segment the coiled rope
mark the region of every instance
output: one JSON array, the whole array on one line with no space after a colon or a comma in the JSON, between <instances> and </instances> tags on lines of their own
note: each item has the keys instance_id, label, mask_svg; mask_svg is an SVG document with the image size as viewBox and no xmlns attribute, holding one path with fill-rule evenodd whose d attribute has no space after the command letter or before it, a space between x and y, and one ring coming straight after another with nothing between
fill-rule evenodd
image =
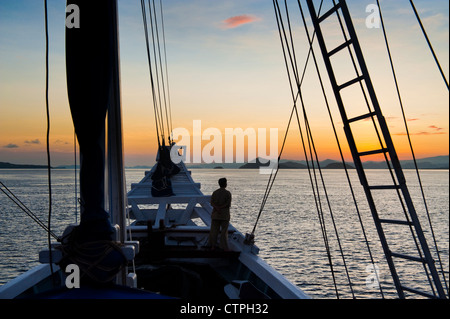
<instances>
[{"instance_id":1,"label":"coiled rope","mask_svg":"<svg viewBox=\"0 0 450 319\"><path fill-rule=\"evenodd\" d=\"M75 264L79 266L81 274L80 278L87 276L94 282L102 284L109 283L114 279L118 272L127 266L127 260L121 249L123 244L109 240L82 241L83 236L79 229L79 226L73 228L71 232L62 239L62 244L56 247L63 253L63 257L59 263L63 267L68 264Z\"/></svg>"}]
</instances>

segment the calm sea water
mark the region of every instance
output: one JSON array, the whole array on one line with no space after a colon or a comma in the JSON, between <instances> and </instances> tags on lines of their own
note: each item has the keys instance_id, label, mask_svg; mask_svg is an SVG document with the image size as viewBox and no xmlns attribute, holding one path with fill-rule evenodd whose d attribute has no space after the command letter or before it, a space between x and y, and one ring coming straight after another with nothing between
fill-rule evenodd
<instances>
[{"instance_id":1,"label":"calm sea water","mask_svg":"<svg viewBox=\"0 0 450 319\"><path fill-rule=\"evenodd\" d=\"M325 199L325 192L320 185L320 204L315 202L308 170L280 170L256 230L256 243L260 249L260 256L273 267L314 298L337 298L316 206L322 206L336 284L339 290L339 298L352 298L351 286L356 298L381 298L380 290L373 283L373 271L367 267L371 265L366 243L344 171L340 170L322 170L329 205ZM11 202L4 194L0 192L0 285L37 265L38 251L47 247L47 234ZM232 212L232 224L244 234L251 231L255 223L267 184L268 176L259 174L258 170L214 170L192 169L193 180L201 183L203 193L208 194L217 188L217 178L228 177L229 190L233 193ZM449 276L449 170L422 170L421 176L433 227L447 280ZM47 224L48 204L47 170L0 170L0 180L13 191L16 196ZM52 175L53 205L52 210L52 230L59 235L67 224L76 221L74 174L73 170L53 170ZM379 275L385 298L395 298L392 281L379 244L376 230L355 172L349 172L363 224L375 264L379 269ZM434 245L419 188L415 171L406 170L405 174L415 203L432 250L435 256ZM408 286L428 290L427 281L422 268L417 267L416 263L404 262L398 264L398 271ZM410 233L405 226L397 226L387 230L392 250L413 255ZM380 191L375 203L387 218L400 219L401 207L396 204L396 196L389 196L392 192ZM370 183L383 184L390 179L385 170L368 170L368 175ZM126 170L127 184L140 181L144 174L144 170Z\"/></svg>"}]
</instances>

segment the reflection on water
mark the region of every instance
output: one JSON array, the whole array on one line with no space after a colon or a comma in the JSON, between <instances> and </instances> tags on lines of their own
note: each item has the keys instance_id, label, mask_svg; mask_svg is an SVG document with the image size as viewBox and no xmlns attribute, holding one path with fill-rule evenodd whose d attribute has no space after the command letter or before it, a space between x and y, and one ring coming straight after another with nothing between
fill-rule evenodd
<instances>
[{"instance_id":1,"label":"reflection on water","mask_svg":"<svg viewBox=\"0 0 450 319\"><path fill-rule=\"evenodd\" d=\"M362 222L386 298L396 298L395 293L370 212L355 172L350 172L361 218L361 223L358 217L344 172L340 170L323 170L330 206L326 201L324 191L320 190L320 202L315 201L308 172L304 170L280 170L256 230L256 243L261 250L259 255L281 273L307 293L316 298L337 298L316 206L322 207L335 277L340 298L352 298L350 286L357 298L381 298L380 291L373 280L374 274L365 239L361 229ZM46 233L1 193L0 196L0 285L6 282L37 264L37 253L48 245ZM192 175L195 181L201 183L203 193L209 194L218 187L216 182L221 177L227 177L229 190L233 193L232 211L232 224L243 233L251 232L256 220L267 183L268 176L258 174L258 170L208 170L194 169ZM449 243L449 188L448 171L424 170L421 174L430 213L447 278L449 261L448 253ZM0 170L0 179L42 220L47 224L48 202L47 174L45 170ZM53 201L52 230L59 235L68 223L74 223L76 219L74 185L74 172L70 170L54 170L52 176ZM414 243L403 239L410 238L409 231L405 226L397 226L387 230L391 250L413 255ZM398 262L397 266L401 277L414 281L411 286L418 288L427 287L422 268L411 262ZM388 218L398 218L401 208L397 206L397 199L385 192L375 198L377 207ZM410 184L410 191L430 244L433 244L419 187ZM127 184L140 181L144 174L144 170L126 170ZM374 183L383 184L386 177L380 170L368 170L369 179ZM406 179L416 185L415 172L406 170ZM334 218L334 224L331 218L330 207ZM338 247L342 247L343 256Z\"/></svg>"}]
</instances>

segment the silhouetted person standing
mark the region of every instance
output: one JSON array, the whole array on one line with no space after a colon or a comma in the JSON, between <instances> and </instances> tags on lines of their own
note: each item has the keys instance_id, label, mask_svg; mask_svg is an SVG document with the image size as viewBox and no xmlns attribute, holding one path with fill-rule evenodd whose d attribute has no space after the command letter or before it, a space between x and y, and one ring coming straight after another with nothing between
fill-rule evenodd
<instances>
[{"instance_id":1,"label":"silhouetted person standing","mask_svg":"<svg viewBox=\"0 0 450 319\"><path fill-rule=\"evenodd\" d=\"M227 184L226 178L222 178L218 181L220 188L213 192L211 199L211 204L213 207L211 218L212 218L210 235L209 238L209 245L214 249L216 245L218 236L220 231L220 248L224 250L229 250L228 245L228 229L230 218L230 209L232 197L230 192L226 190Z\"/></svg>"}]
</instances>

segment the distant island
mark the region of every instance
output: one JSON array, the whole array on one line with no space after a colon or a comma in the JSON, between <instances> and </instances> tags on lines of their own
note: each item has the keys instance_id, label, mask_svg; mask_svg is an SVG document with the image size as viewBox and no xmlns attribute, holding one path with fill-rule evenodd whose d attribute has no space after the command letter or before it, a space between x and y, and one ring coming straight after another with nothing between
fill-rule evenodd
<instances>
[{"instance_id":1,"label":"distant island","mask_svg":"<svg viewBox=\"0 0 450 319\"><path fill-rule=\"evenodd\" d=\"M415 160L419 169L449 169L449 155L444 156L439 156L420 159ZM306 161L281 160L279 164L279 169L307 169ZM344 163L328 159L318 163L322 169L344 169ZM241 169L255 169L261 167L268 166L269 164L266 160L262 161L258 158L253 162L244 164L239 167ZM366 169L384 169L388 168L386 163L384 161L380 162L369 161L367 162L363 162L363 167ZM414 160L405 160L400 162L403 169L415 169ZM355 169L353 163L345 163L346 169Z\"/></svg>"},{"instance_id":2,"label":"distant island","mask_svg":"<svg viewBox=\"0 0 450 319\"><path fill-rule=\"evenodd\" d=\"M45 165L40 165L22 164L14 164L6 162L0 162L0 169L45 169L49 166Z\"/></svg>"},{"instance_id":3,"label":"distant island","mask_svg":"<svg viewBox=\"0 0 450 319\"><path fill-rule=\"evenodd\" d=\"M280 161L278 167L281 169L307 169L308 167L305 162L295 161ZM321 168L326 169L341 169L345 166L340 162L329 162L332 160L326 160L320 164ZM241 166L240 169L253 169L261 167L265 167L269 165L268 162L263 164L260 159L257 159L255 163L247 163ZM355 169L351 164L346 163L346 167L349 169Z\"/></svg>"},{"instance_id":4,"label":"distant island","mask_svg":"<svg viewBox=\"0 0 450 319\"><path fill-rule=\"evenodd\" d=\"M344 164L341 162L334 162L336 163L331 163L325 166L324 168L327 169L342 169L344 168ZM347 163L345 163L345 167L348 169L355 169L355 167Z\"/></svg>"},{"instance_id":5,"label":"distant island","mask_svg":"<svg viewBox=\"0 0 450 319\"><path fill-rule=\"evenodd\" d=\"M281 169L304 169L308 167L300 162L292 161L281 162L281 160L278 166ZM266 162L265 160L263 164L259 158L253 163L251 162L243 165L238 168L241 169L256 169L261 167L265 167L269 166L270 162Z\"/></svg>"}]
</instances>

